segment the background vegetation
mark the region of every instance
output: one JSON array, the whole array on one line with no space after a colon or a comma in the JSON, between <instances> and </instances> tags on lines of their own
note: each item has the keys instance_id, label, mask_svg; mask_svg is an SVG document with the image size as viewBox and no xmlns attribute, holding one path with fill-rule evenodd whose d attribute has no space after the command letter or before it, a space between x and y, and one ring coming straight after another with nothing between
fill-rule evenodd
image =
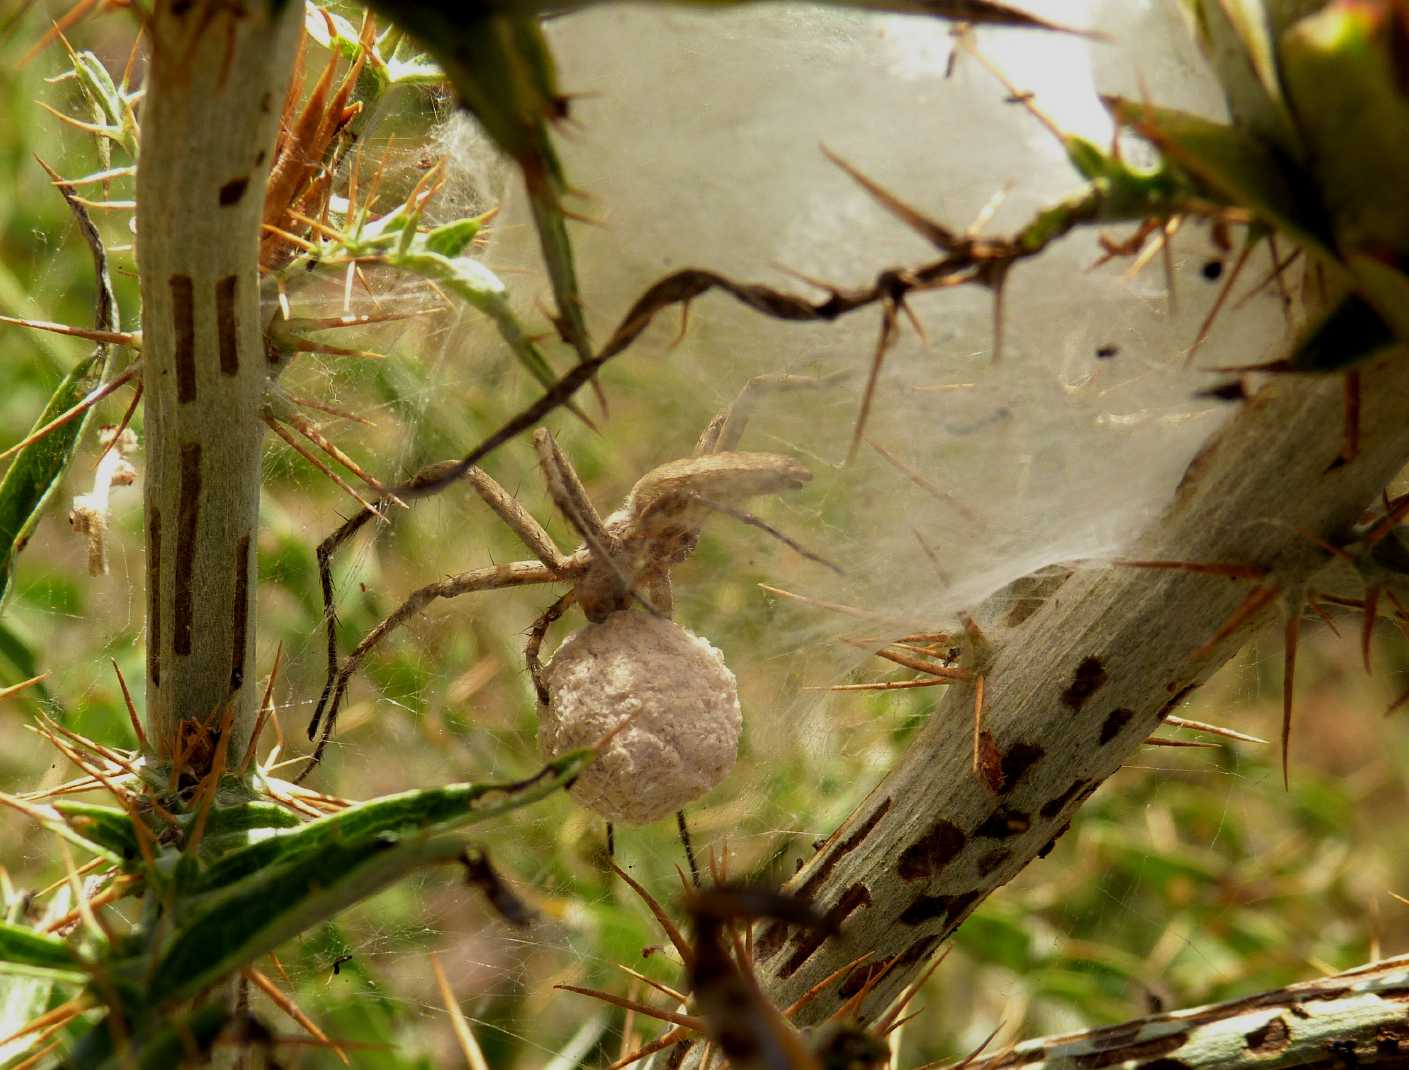
<instances>
[{"instance_id":1,"label":"background vegetation","mask_svg":"<svg viewBox=\"0 0 1409 1070\"><path fill-rule=\"evenodd\" d=\"M1001 1022L999 1042L1256 992L1409 946L1409 909L1390 894L1409 891L1403 776L1409 750L1404 718L1381 716L1404 684L1405 642L1387 631L1376 638L1377 676L1365 678L1350 621L1340 636L1313 626L1304 639L1291 791L1281 790L1276 747L1218 741L1207 749L1152 749L1101 788L1053 853L980 908L922 997L928 1012L904 1029L902 1067L964 1052ZM662 940L639 901L607 874L601 821L557 796L482 834L495 864L541 915L529 930L514 929L453 872L436 872L398 886L279 955L303 1007L366 1068L447 1065L455 1050L427 955L437 952L493 1066L600 1065L621 1048L622 1016L552 987L563 982L627 991L620 962L671 982L677 972L664 955L642 953ZM520 656L523 631L547 600L541 589L440 606L414 622L371 660L340 723L340 742L318 781L328 791L358 799L414 785L510 776L536 767L534 706ZM86 488L98 447L90 439L21 563L0 636L0 685L49 670L44 692L1 706L0 788L17 792L54 784L72 774L24 727L34 705L96 741L133 745L110 658L134 681L142 677L140 498L135 488L116 492L110 575L88 577L84 542L65 525L66 501ZM923 689L833 702L818 732L805 734L750 714L782 703L808 660L835 656L819 647L761 664L737 657L748 728L739 767L724 786L691 810L697 845L730 852L732 871L782 879L868 790L933 704ZM83 324L91 316L92 266L65 207L31 157L37 154L67 174L95 169L90 139L61 125L35 103L71 104L70 87L44 81L65 67L57 47L21 66L51 11L22 4L0 18L0 312ZM307 359L296 372L305 389L376 421L373 428L334 422L339 443L379 471L407 472L493 430L508 392L529 390L516 367L467 361L456 341L467 328L441 318L369 340L387 360ZM321 682L320 603L312 549L350 504L300 458L271 441L259 555L260 672L282 646L285 667L276 686L281 730L298 741ZM453 491L357 546L339 566L344 650L414 587L434 576L522 552L467 491ZM687 451L707 413L724 400L673 392L660 373L628 358L611 369L612 420L598 437L563 421L568 450L599 506L611 505L652 464ZM796 611L763 598L757 582L783 585L798 563L753 531L718 523L678 578L687 623L732 656ZM1255 642L1181 712L1275 740L1280 716L1280 650ZM0 337L0 444L19 439L83 345L7 329ZM63 874L47 840L21 820L0 821L0 853L15 888L43 889ZM680 854L670 822L618 834L618 857L652 890L671 888ZM490 467L566 545L526 449L508 449ZM130 42L130 21L120 14L84 23L73 38L121 71ZM393 127L410 144L425 138L441 107L429 96L406 102ZM106 226L128 323L137 301L122 225ZM408 148L387 181L411 183L427 161ZM330 1052L307 1050L288 1062L309 1067L335 1064ZM102 422L115 422L126 399L107 402Z\"/></svg>"}]
</instances>

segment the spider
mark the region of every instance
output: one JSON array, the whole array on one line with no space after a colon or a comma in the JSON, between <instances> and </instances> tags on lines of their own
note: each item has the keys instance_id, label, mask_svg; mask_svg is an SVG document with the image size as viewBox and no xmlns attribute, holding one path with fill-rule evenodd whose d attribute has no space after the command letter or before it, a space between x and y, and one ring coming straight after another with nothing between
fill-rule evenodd
<instances>
[{"instance_id":1,"label":"spider","mask_svg":"<svg viewBox=\"0 0 1409 1070\"><path fill-rule=\"evenodd\" d=\"M357 527L350 521L318 548L328 630L328 675L307 733L317 743L299 781L319 762L335 728L337 715L350 680L366 657L386 636L433 601L481 591L538 584L563 583L571 586L532 624L524 655L540 703L549 701L538 654L549 627L576 603L592 623L637 603L653 614L669 618L673 608L669 571L695 550L703 523L712 512L721 512L768 532L808 558L835 568L733 503L754 496L799 488L812 478L808 469L786 455L736 450L754 405L764 392L818 385L826 380L782 374L755 377L704 429L690 457L668 462L648 472L633 487L620 508L603 519L594 508L577 473L549 431L540 427L532 437L549 493L560 512L583 540L580 548L563 554L546 530L508 491L478 467L465 474L473 488L534 555L534 559L476 569L419 588L362 639L343 663L338 665L329 556ZM437 477L452 461L425 468L397 491L410 498L420 485L438 486Z\"/></svg>"}]
</instances>

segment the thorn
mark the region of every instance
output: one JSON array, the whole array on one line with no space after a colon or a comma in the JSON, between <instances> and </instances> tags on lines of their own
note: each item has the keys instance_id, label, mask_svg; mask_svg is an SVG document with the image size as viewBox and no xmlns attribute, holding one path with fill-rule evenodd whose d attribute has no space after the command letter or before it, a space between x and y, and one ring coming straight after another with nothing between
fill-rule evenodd
<instances>
[{"instance_id":1,"label":"thorn","mask_svg":"<svg viewBox=\"0 0 1409 1070\"><path fill-rule=\"evenodd\" d=\"M259 988L276 1006L320 1043L332 1051L344 1066L351 1066L350 1061L345 1051L328 1037L298 1005L292 998L280 990L269 978L253 967L247 967L240 971L242 976Z\"/></svg>"},{"instance_id":2,"label":"thorn","mask_svg":"<svg viewBox=\"0 0 1409 1070\"><path fill-rule=\"evenodd\" d=\"M621 963L616 963L616 967L638 981L642 982L660 992L677 1003L682 1004L688 1002L688 996Z\"/></svg>"},{"instance_id":3,"label":"thorn","mask_svg":"<svg viewBox=\"0 0 1409 1070\"><path fill-rule=\"evenodd\" d=\"M657 900L613 861L610 866L616 873L642 900L656 919L680 956L687 972L693 968L695 957L693 951L681 932Z\"/></svg>"},{"instance_id":4,"label":"thorn","mask_svg":"<svg viewBox=\"0 0 1409 1070\"><path fill-rule=\"evenodd\" d=\"M128 348L141 349L141 332L114 332L78 327L49 321L31 320L15 317L0 315L0 323L30 328L71 337L81 338L101 344L119 345Z\"/></svg>"},{"instance_id":5,"label":"thorn","mask_svg":"<svg viewBox=\"0 0 1409 1070\"><path fill-rule=\"evenodd\" d=\"M639 1001L631 1000L602 991L566 984L555 984L555 989L573 992L625 1009L631 1009L641 1014L660 1020L687 1027L697 1032L704 1033L706 1028L704 1020L698 1017L656 1008Z\"/></svg>"},{"instance_id":6,"label":"thorn","mask_svg":"<svg viewBox=\"0 0 1409 1070\"><path fill-rule=\"evenodd\" d=\"M860 966L873 956L874 952L867 951L840 967L812 986L781 1012L785 1019L789 1019L838 980Z\"/></svg>"},{"instance_id":7,"label":"thorn","mask_svg":"<svg viewBox=\"0 0 1409 1070\"><path fill-rule=\"evenodd\" d=\"M1403 495L1397 502L1393 509L1389 510L1374 526L1366 535L1364 539L1366 545L1372 547L1384 539L1405 516L1409 514L1409 495Z\"/></svg>"},{"instance_id":8,"label":"thorn","mask_svg":"<svg viewBox=\"0 0 1409 1070\"><path fill-rule=\"evenodd\" d=\"M886 1035L899 1025L900 1016L908 1005L938 968L947 958L952 949L952 945L946 947L942 953L935 957L921 975L896 1002L892 1008L875 1024L874 1031L879 1036Z\"/></svg>"},{"instance_id":9,"label":"thorn","mask_svg":"<svg viewBox=\"0 0 1409 1070\"><path fill-rule=\"evenodd\" d=\"M960 239L950 230L901 200L823 144L820 148L824 156L859 185L895 218L909 227L943 252L947 252L960 243Z\"/></svg>"},{"instance_id":10,"label":"thorn","mask_svg":"<svg viewBox=\"0 0 1409 1070\"><path fill-rule=\"evenodd\" d=\"M1258 586L1252 590L1217 631L1214 636L1195 650L1192 656L1199 658L1208 656L1215 646L1230 636L1278 595L1280 588L1274 584Z\"/></svg>"},{"instance_id":11,"label":"thorn","mask_svg":"<svg viewBox=\"0 0 1409 1070\"><path fill-rule=\"evenodd\" d=\"M144 752L150 752L150 746L130 692L121 669L116 660L109 658L117 677L132 727L140 748Z\"/></svg>"},{"instance_id":12,"label":"thorn","mask_svg":"<svg viewBox=\"0 0 1409 1070\"><path fill-rule=\"evenodd\" d=\"M1340 638L1340 633L1333 620L1318 599L1312 598L1308 603L1309 607L1337 638Z\"/></svg>"},{"instance_id":13,"label":"thorn","mask_svg":"<svg viewBox=\"0 0 1409 1070\"><path fill-rule=\"evenodd\" d=\"M958 497L944 490L925 476L917 469L903 461L890 451L869 438L865 438L865 442L893 467L905 475L919 487L952 508L973 525L982 528L986 527L982 519Z\"/></svg>"},{"instance_id":14,"label":"thorn","mask_svg":"<svg viewBox=\"0 0 1409 1070\"><path fill-rule=\"evenodd\" d=\"M255 760L258 742L267 722L275 713L275 708L271 701L282 660L282 639L276 648L274 663L259 706L259 712L238 771L243 775Z\"/></svg>"},{"instance_id":15,"label":"thorn","mask_svg":"<svg viewBox=\"0 0 1409 1070\"><path fill-rule=\"evenodd\" d=\"M882 302L882 314L880 334L875 348L868 377L864 388L859 410L846 460L848 466L852 463L864 435L865 427L872 405L876 388L886 352L894 342L896 321L896 303L893 297L885 297Z\"/></svg>"},{"instance_id":16,"label":"thorn","mask_svg":"<svg viewBox=\"0 0 1409 1070\"><path fill-rule=\"evenodd\" d=\"M626 1067L646 1057L687 1040L693 1030L683 1027L678 1027L668 1031L656 1040L638 1049L628 1056L624 1056L606 1068L606 1070L622 1070Z\"/></svg>"},{"instance_id":17,"label":"thorn","mask_svg":"<svg viewBox=\"0 0 1409 1070\"><path fill-rule=\"evenodd\" d=\"M1206 340L1218 315L1229 295L1233 286L1244 267L1257 240L1250 233L1246 239L1232 270L1228 274L1210 310L1206 316L1197 333L1193 344L1186 355L1186 367L1191 366L1195 356Z\"/></svg>"},{"instance_id":18,"label":"thorn","mask_svg":"<svg viewBox=\"0 0 1409 1070\"><path fill-rule=\"evenodd\" d=\"M451 1026L465 1061L468 1070L489 1070L484 1054L476 1040L461 1008L451 989L437 954L432 951L430 958L438 989L447 1012L450 1018Z\"/></svg>"},{"instance_id":19,"label":"thorn","mask_svg":"<svg viewBox=\"0 0 1409 1070\"><path fill-rule=\"evenodd\" d=\"M349 411L310 399L289 396L289 400L296 405L352 421L367 427L375 427L374 422Z\"/></svg>"},{"instance_id":20,"label":"thorn","mask_svg":"<svg viewBox=\"0 0 1409 1070\"><path fill-rule=\"evenodd\" d=\"M947 686L954 681L938 678L917 679L837 685L824 688L820 687L806 687L802 690L824 690L836 692L881 691L940 686Z\"/></svg>"},{"instance_id":21,"label":"thorn","mask_svg":"<svg viewBox=\"0 0 1409 1070\"><path fill-rule=\"evenodd\" d=\"M48 678L51 673L47 672L12 685L0 689L0 700L8 698L38 684Z\"/></svg>"},{"instance_id":22,"label":"thorn","mask_svg":"<svg viewBox=\"0 0 1409 1070\"><path fill-rule=\"evenodd\" d=\"M1213 724L1188 719L1168 714L1164 719L1164 723L1190 730L1202 732L1244 742L1260 744L1265 744L1269 741L1262 738Z\"/></svg>"},{"instance_id":23,"label":"thorn","mask_svg":"<svg viewBox=\"0 0 1409 1070\"><path fill-rule=\"evenodd\" d=\"M263 421L295 451L326 476L337 486L351 496L365 509L373 514L380 515L380 510L360 495L356 490L321 461L318 457L305 447L276 420L272 416L266 415Z\"/></svg>"},{"instance_id":24,"label":"thorn","mask_svg":"<svg viewBox=\"0 0 1409 1070\"><path fill-rule=\"evenodd\" d=\"M32 432L24 439L0 453L0 460L6 459L32 444L43 439L55 430L77 418L121 387L141 370L141 364L139 360L125 371L108 382L96 388L78 403L46 424Z\"/></svg>"},{"instance_id":25,"label":"thorn","mask_svg":"<svg viewBox=\"0 0 1409 1070\"><path fill-rule=\"evenodd\" d=\"M1360 641L1362 657L1367 674L1372 674L1371 659L1371 652L1373 632L1377 617L1378 605L1382 590L1380 585L1374 584L1366 586L1363 603L1364 607L1362 621Z\"/></svg>"},{"instance_id":26,"label":"thorn","mask_svg":"<svg viewBox=\"0 0 1409 1070\"><path fill-rule=\"evenodd\" d=\"M1194 749L1219 749L1219 745L1211 742L1182 740L1155 736L1151 736L1144 741L1143 745L1158 747Z\"/></svg>"},{"instance_id":27,"label":"thorn","mask_svg":"<svg viewBox=\"0 0 1409 1070\"><path fill-rule=\"evenodd\" d=\"M118 443L127 429L144 392L144 384L142 380L138 379L132 398L121 419L112 433L107 439L95 462L95 468L101 465L104 458Z\"/></svg>"},{"instance_id":28,"label":"thorn","mask_svg":"<svg viewBox=\"0 0 1409 1070\"><path fill-rule=\"evenodd\" d=\"M50 27L38 41L28 49L20 59L17 66L22 69L47 48L57 39L61 39L64 33L84 17L97 4L98 0L79 0Z\"/></svg>"},{"instance_id":29,"label":"thorn","mask_svg":"<svg viewBox=\"0 0 1409 1070\"><path fill-rule=\"evenodd\" d=\"M323 435L318 427L296 413L290 413L284 420L369 486L380 497L403 508L408 508L407 504L365 470Z\"/></svg>"},{"instance_id":30,"label":"thorn","mask_svg":"<svg viewBox=\"0 0 1409 1070\"><path fill-rule=\"evenodd\" d=\"M776 596L794 600L819 608L855 618L882 623L905 629L915 626L915 622L844 604L832 602L792 592L759 582L758 587L768 593Z\"/></svg>"},{"instance_id":31,"label":"thorn","mask_svg":"<svg viewBox=\"0 0 1409 1070\"><path fill-rule=\"evenodd\" d=\"M916 658L883 647L878 650L870 650L875 656L913 670L918 671L939 679L966 682L973 678L973 674L966 669L935 665L932 661ZM869 645L854 640L843 638L843 642L858 649L869 650Z\"/></svg>"}]
</instances>

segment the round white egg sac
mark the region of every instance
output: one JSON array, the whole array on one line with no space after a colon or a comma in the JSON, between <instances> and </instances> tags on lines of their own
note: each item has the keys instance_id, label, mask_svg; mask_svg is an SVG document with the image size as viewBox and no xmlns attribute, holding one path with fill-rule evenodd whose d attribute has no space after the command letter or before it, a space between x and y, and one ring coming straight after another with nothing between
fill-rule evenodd
<instances>
[{"instance_id":1,"label":"round white egg sac","mask_svg":"<svg viewBox=\"0 0 1409 1070\"><path fill-rule=\"evenodd\" d=\"M641 824L667 816L703 795L723 779L735 763L742 725L736 679L711 643L670 621L641 612L621 611L576 632L558 650L544 672L550 703L539 711L539 749L549 759L572 749L593 746L625 720L629 722L578 779L570 792L578 802L613 822Z\"/></svg>"}]
</instances>

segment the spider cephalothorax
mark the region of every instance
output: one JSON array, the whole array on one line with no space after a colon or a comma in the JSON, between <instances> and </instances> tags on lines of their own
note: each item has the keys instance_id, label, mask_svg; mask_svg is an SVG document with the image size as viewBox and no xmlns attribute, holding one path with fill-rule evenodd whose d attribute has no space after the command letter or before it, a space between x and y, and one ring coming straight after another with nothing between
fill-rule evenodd
<instances>
[{"instance_id":1,"label":"spider cephalothorax","mask_svg":"<svg viewBox=\"0 0 1409 1070\"><path fill-rule=\"evenodd\" d=\"M569 511L569 518L586 539L587 562L573 589L574 598L590 621L600 622L613 612L627 608L639 590L655 611L670 614L669 569L685 560L696 548L703 522L723 505L751 497L800 487L812 477L806 468L786 456L766 453L714 452L665 463L643 476L630 491L625 503L594 530L593 517L582 523ZM551 487L555 478L547 459L555 448L545 430L535 434L535 444L546 440L540 451ZM561 508L564 499L554 493Z\"/></svg>"}]
</instances>

